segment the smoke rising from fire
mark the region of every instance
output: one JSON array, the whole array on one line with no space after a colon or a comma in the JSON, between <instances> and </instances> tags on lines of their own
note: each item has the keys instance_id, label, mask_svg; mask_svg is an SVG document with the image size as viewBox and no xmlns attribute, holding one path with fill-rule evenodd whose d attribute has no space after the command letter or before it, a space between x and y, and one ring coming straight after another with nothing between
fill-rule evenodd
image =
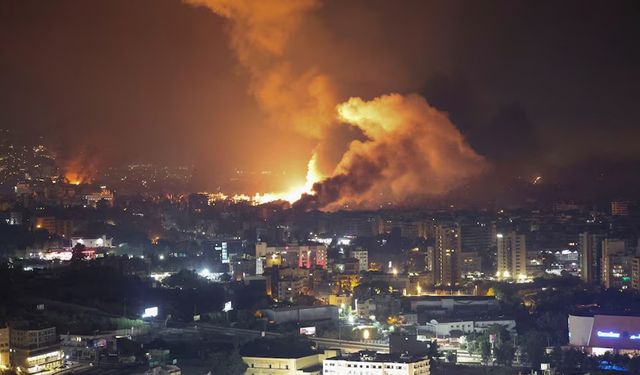
<instances>
[{"instance_id":1,"label":"smoke rising from fire","mask_svg":"<svg viewBox=\"0 0 640 375\"><path fill-rule=\"evenodd\" d=\"M95 159L89 157L82 153L78 153L75 157L64 162L63 171L65 182L74 185L84 184L93 182L97 168L97 163Z\"/></svg>"},{"instance_id":2,"label":"smoke rising from fire","mask_svg":"<svg viewBox=\"0 0 640 375\"><path fill-rule=\"evenodd\" d=\"M368 101L357 98L352 98L338 106L339 119L359 128L368 139L362 141L354 140L338 165L334 175L314 185L315 197L311 198L315 206L327 209L337 209L346 204L369 207L376 203L380 204L390 202L399 204L425 197L444 194L466 182L472 177L479 175L486 167L484 158L478 155L465 141L462 135L445 114L428 105L424 98L417 95L390 94Z\"/></svg>"},{"instance_id":3,"label":"smoke rising from fire","mask_svg":"<svg viewBox=\"0 0 640 375\"><path fill-rule=\"evenodd\" d=\"M368 101L353 97L342 104L338 93L349 92L315 66L297 67L290 55L290 40L296 33L303 32L305 15L320 5L316 0L184 0L193 5L203 5L230 21L231 46L243 67L249 72L251 79L250 91L273 124L290 128L316 142L304 187L292 189L296 197L305 192L302 203L305 207L332 210L350 202L360 207L375 207L386 202L400 203L446 193L479 174L486 166L485 159L474 152L445 114L432 107L420 96L391 94ZM317 168L327 156L322 153L331 140L330 135L342 126L350 126L360 131L364 139L354 139L333 169ZM268 196L290 198L292 194L288 192Z\"/></svg>"},{"instance_id":4,"label":"smoke rising from fire","mask_svg":"<svg viewBox=\"0 0 640 375\"><path fill-rule=\"evenodd\" d=\"M259 1L245 0L184 0L191 4L207 6L217 14L230 20L230 31L231 45L239 61L247 70L251 77L250 93L257 99L259 105L267 114L273 124L293 128L301 134L316 139L322 139L326 129L335 123L335 107L338 102L329 77L322 73L315 67L307 67L301 70L293 65L287 54L287 45L292 34L298 31L303 21L305 13L318 6L317 0L263 0Z\"/></svg>"}]
</instances>

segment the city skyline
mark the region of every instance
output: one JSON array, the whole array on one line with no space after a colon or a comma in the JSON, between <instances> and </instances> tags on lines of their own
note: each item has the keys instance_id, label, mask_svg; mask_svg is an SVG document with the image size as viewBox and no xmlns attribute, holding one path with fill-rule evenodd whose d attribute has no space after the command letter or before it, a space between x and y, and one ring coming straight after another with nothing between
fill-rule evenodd
<instances>
[{"instance_id":1,"label":"city skyline","mask_svg":"<svg viewBox=\"0 0 640 375\"><path fill-rule=\"evenodd\" d=\"M640 108L636 91L640 84L640 1L564 0L0 0L0 375L491 375L640 375Z\"/></svg>"}]
</instances>

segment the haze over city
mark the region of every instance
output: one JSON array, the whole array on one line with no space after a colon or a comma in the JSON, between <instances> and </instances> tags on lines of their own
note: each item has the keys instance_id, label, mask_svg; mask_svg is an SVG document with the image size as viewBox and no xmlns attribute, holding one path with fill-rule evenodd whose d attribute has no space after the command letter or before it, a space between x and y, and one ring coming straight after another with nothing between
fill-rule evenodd
<instances>
[{"instance_id":1,"label":"haze over city","mask_svg":"<svg viewBox=\"0 0 640 375\"><path fill-rule=\"evenodd\" d=\"M483 183L502 190L516 178L548 177L541 181L576 187L605 173L605 181L578 191L590 198L608 193L632 195L639 183L627 170L638 166L638 110L633 96L637 79L637 6L630 2L614 6L568 2L561 4L505 2L470 4L463 2L331 2L309 1L261 4L257 9L245 2L150 1L52 1L6 1L2 14L2 125L24 139L42 138L69 166L82 165L90 175L99 173L99 167L154 162L195 166L193 189L216 190L235 170L273 176L232 186L230 194L281 192L304 188L309 162L313 157L314 181L335 175L360 176L368 168L367 186L354 187L350 177L339 183L343 197L328 200L350 200L376 206L375 194L384 193L391 200L437 194L457 188L469 177L484 177ZM386 129L374 135L375 117L374 109L391 111L404 128L409 121L425 122L407 130ZM492 191L472 192L477 200L490 200ZM419 112L429 109L448 119L436 119ZM427 130L431 126L442 128L445 134Z\"/></svg>"},{"instance_id":2,"label":"haze over city","mask_svg":"<svg viewBox=\"0 0 640 375\"><path fill-rule=\"evenodd\" d=\"M352 374L435 375L640 373L640 108L637 104L640 84L640 3L636 1L279 0L0 0L0 286L0 374Z\"/></svg>"}]
</instances>

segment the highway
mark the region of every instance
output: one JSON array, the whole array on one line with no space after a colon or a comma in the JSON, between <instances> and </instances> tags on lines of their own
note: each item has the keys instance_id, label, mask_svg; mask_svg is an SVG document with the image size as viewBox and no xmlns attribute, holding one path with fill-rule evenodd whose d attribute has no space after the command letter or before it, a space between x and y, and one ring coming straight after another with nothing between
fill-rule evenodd
<instances>
[{"instance_id":1,"label":"highway","mask_svg":"<svg viewBox=\"0 0 640 375\"><path fill-rule=\"evenodd\" d=\"M356 341L351 341L317 337L310 336L307 338L316 343L319 348L332 349L340 349L345 352L356 352L362 350L374 350L380 352L388 352L389 348L388 345L367 343ZM206 324L198 324L196 330L230 336L236 336L242 338L250 339L263 336L266 337L277 337L282 336L282 334L273 332L266 332L254 330L233 328L229 327L223 327Z\"/></svg>"}]
</instances>

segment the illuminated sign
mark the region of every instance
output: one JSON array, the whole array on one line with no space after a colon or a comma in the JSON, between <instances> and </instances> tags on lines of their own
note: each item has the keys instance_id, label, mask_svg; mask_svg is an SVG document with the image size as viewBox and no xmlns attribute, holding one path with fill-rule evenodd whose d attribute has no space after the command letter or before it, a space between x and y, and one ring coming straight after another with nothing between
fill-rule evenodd
<instances>
[{"instance_id":1,"label":"illuminated sign","mask_svg":"<svg viewBox=\"0 0 640 375\"><path fill-rule=\"evenodd\" d=\"M233 302L229 301L225 303L223 310L225 312L231 311L233 309L232 307L232 303Z\"/></svg>"},{"instance_id":2,"label":"illuminated sign","mask_svg":"<svg viewBox=\"0 0 640 375\"><path fill-rule=\"evenodd\" d=\"M312 336L316 334L316 327L314 326L310 326L312 327L301 327L299 331L300 335L305 335Z\"/></svg>"},{"instance_id":3,"label":"illuminated sign","mask_svg":"<svg viewBox=\"0 0 640 375\"><path fill-rule=\"evenodd\" d=\"M157 317L158 313L158 307L148 307L150 308L145 308L143 315L142 313L142 318L146 318Z\"/></svg>"},{"instance_id":4,"label":"illuminated sign","mask_svg":"<svg viewBox=\"0 0 640 375\"><path fill-rule=\"evenodd\" d=\"M620 338L620 333L610 331L608 332L601 331L597 331L597 335L598 337L611 338Z\"/></svg>"},{"instance_id":5,"label":"illuminated sign","mask_svg":"<svg viewBox=\"0 0 640 375\"><path fill-rule=\"evenodd\" d=\"M636 334L634 335L630 335L630 337L628 337L632 340L640 340L640 334Z\"/></svg>"}]
</instances>

